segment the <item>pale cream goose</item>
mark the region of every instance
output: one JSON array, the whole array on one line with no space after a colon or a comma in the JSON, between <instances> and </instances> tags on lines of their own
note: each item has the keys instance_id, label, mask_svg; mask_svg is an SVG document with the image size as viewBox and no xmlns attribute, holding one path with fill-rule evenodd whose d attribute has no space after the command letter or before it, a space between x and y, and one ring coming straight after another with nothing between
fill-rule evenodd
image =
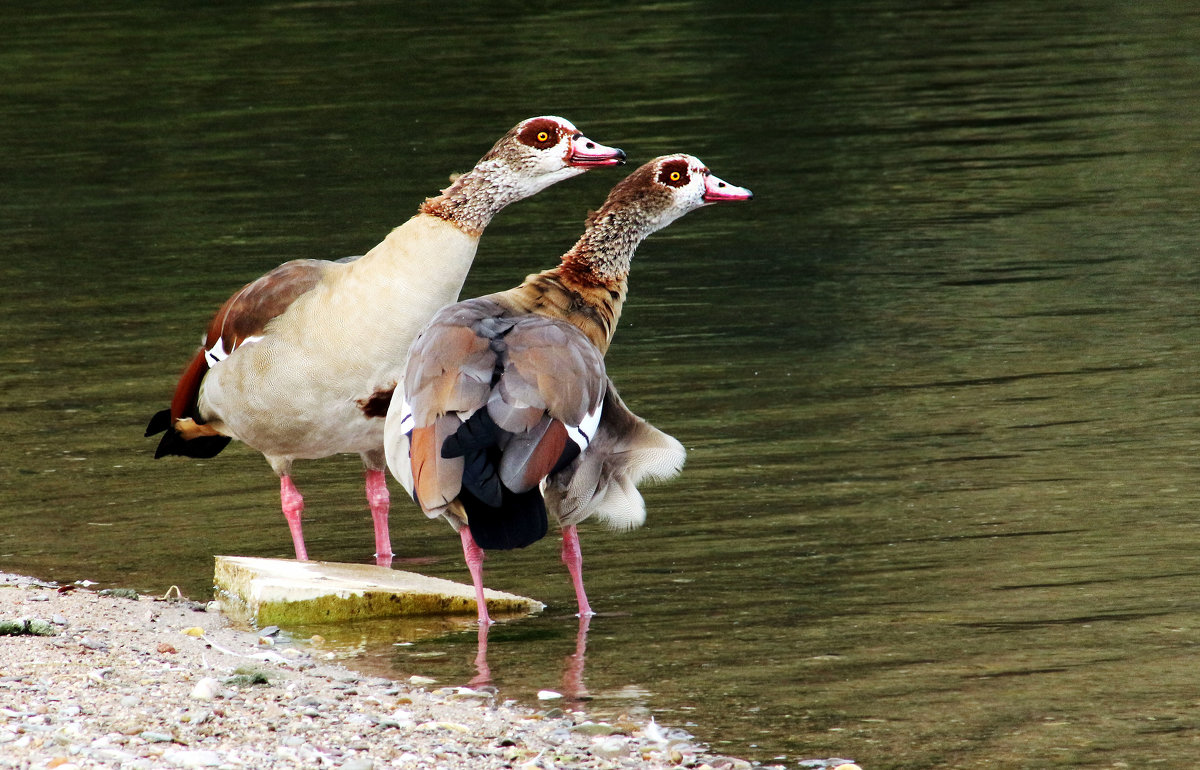
<instances>
[{"instance_id":1,"label":"pale cream goose","mask_svg":"<svg viewBox=\"0 0 1200 770\"><path fill-rule=\"evenodd\" d=\"M392 556L388 526L389 497L384 472L383 425L389 401L414 337L438 309L456 300L485 227L501 208L590 168L624 163L624 152L592 142L563 117L545 116L524 120L505 135L480 161L439 195L424 201L417 213L364 256L340 261L298 260L284 264L238 291L223 305L210 324L202 344L181 376L169 409L154 415L145 435L166 431L155 454L212 457L234 437L261 452L280 478L281 505L292 535L297 560L308 559L300 522L304 501L291 479L292 462L344 453L360 453L366 470L366 491L374 522L377 564L390 564Z\"/></svg>"},{"instance_id":2,"label":"pale cream goose","mask_svg":"<svg viewBox=\"0 0 1200 770\"><path fill-rule=\"evenodd\" d=\"M749 199L750 191L718 180L695 156L671 154L642 166L613 189L601 209L589 216L585 233L555 268L530 276L517 288L458 303L439 311L413 345L403 379L403 396L392 401L384 434L388 466L430 517L443 516L458 530L476 591L480 625L491 623L483 597L481 566L485 550L524 547L546 535L549 509L563 529L562 558L571 574L581 617L593 614L583 587L577 524L591 516L619 530L641 526L645 517L644 503L635 486L644 479L666 479L678 473L686 455L680 443L630 412L606 374L603 357L611 342L627 291L627 279L634 251L644 238L695 208L720 201Z\"/></svg>"}]
</instances>

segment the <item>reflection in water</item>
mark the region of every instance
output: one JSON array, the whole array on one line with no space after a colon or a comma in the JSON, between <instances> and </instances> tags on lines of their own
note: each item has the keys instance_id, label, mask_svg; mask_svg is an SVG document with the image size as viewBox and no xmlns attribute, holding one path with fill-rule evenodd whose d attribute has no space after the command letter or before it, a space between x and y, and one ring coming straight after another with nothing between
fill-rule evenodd
<instances>
[{"instance_id":1,"label":"reflection in water","mask_svg":"<svg viewBox=\"0 0 1200 770\"><path fill-rule=\"evenodd\" d=\"M574 652L565 657L562 671L561 694L577 705L591 698L584 683L584 673L588 630L592 616L588 614L581 614L579 620ZM469 686L476 688L493 683L492 672L488 662L488 641L490 624L480 624L477 630L477 645L474 663L476 674L469 682Z\"/></svg>"},{"instance_id":2,"label":"reflection in water","mask_svg":"<svg viewBox=\"0 0 1200 770\"><path fill-rule=\"evenodd\" d=\"M477 635L477 650L474 664L477 672L475 677L470 680L469 685L474 688L490 684L492 681L490 668L487 661L487 651L488 633L490 626L490 621L478 624Z\"/></svg>"},{"instance_id":3,"label":"reflection in water","mask_svg":"<svg viewBox=\"0 0 1200 770\"><path fill-rule=\"evenodd\" d=\"M842 755L876 767L1189 765L1195 758L1199 579L1195 298L1200 291L1195 202L1200 197L1198 21L1195 4L942 3L854 0L743 9L706 1L636 7L611 24L612 8L460 9L307 3L170 10L142 5L1 14L11 42L0 50L0 143L3 153L0 260L0 567L68 581L84 577L160 593L173 583L205 595L215 553L288 556L269 475L252 452L231 450L209 462L153 468L139 430L179 372L179 340L202 325L231 290L290 257L336 258L368 249L497 132L530 114L557 112L642 158L683 150L728 170L758 193L753 210L709 209L640 249L631 278L636 285L607 365L631 408L685 443L689 460L679 480L647 492L648 526L625 536L588 529L591 603L600 613L581 634L549 541L489 559L489 585L549 602L548 613L491 628L484 662L505 698L566 686L547 662L586 642L589 713L629 712L690 729L720 750L761 758ZM590 175L509 208L489 228L464 294L500 290L565 250L612 180ZM369 562L354 457L307 464L308 536L328 559ZM467 628L405 645L352 628L364 668L462 683L478 675L479 636ZM398 563L422 558L420 571L465 581L457 543L397 498L392 532Z\"/></svg>"},{"instance_id":4,"label":"reflection in water","mask_svg":"<svg viewBox=\"0 0 1200 770\"><path fill-rule=\"evenodd\" d=\"M592 615L587 613L579 615L579 624L574 652L566 657L564 664L562 689L564 696L573 701L583 701L589 698L588 692L584 680L584 675L587 637Z\"/></svg>"}]
</instances>

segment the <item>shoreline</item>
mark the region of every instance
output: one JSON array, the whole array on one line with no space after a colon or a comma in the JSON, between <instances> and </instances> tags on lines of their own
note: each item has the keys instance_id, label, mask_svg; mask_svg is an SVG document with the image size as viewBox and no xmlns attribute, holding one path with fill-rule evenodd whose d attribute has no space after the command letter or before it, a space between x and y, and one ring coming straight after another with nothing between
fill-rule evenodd
<instances>
[{"instance_id":1,"label":"shoreline","mask_svg":"<svg viewBox=\"0 0 1200 770\"><path fill-rule=\"evenodd\" d=\"M688 733L653 723L592 722L582 713L560 709L534 710L510 700L499 702L494 688L442 687L416 676L409 682L366 676L292 646L276 648L257 633L238 629L213 606L178 598L154 598L127 591L96 591L0 572L0 624L0 676L0 768L153 768L168 767L267 768L326 767L365 770L385 768L442 769L535 768L694 768L698 770L747 770L770 766L712 753ZM803 767L837 767L832 762L814 761Z\"/></svg>"}]
</instances>

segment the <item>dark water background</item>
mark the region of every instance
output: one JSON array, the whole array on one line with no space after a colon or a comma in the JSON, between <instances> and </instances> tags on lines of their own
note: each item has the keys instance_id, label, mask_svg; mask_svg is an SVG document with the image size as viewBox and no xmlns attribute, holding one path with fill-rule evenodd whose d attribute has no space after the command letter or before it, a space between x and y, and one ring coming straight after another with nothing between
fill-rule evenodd
<instances>
[{"instance_id":1,"label":"dark water background","mask_svg":"<svg viewBox=\"0 0 1200 770\"><path fill-rule=\"evenodd\" d=\"M648 526L623 536L584 527L585 574L595 608L583 676L596 714L635 712L688 728L720 750L760 759L847 755L870 767L1191 766L1200 754L1200 588L1197 200L1200 189L1200 7L1193 3L891 2L792 3L785 11L714 2L509 5L484 10L423 3L8 3L0 14L0 570L207 595L213 553L290 557L274 476L259 455L239 446L210 461L154 460L141 428L162 405L208 317L233 289L286 259L362 254L522 117L558 113L640 162L663 152L690 151L757 200L693 213L642 246L609 368L632 407L686 444L690 461L678 481L648 491ZM488 560L488 585L546 600L546 615L494 628L489 663L505 697L558 688L577 639L572 594L553 540ZM507 288L564 252L621 172L597 170L503 211L485 235L467 295ZM356 457L298 465L313 558L368 562L373 543ZM362 666L465 683L473 674L474 632L402 646L376 628L350 629L339 640L366 653ZM465 581L457 539L442 525L419 517L394 485L393 538L401 566Z\"/></svg>"}]
</instances>

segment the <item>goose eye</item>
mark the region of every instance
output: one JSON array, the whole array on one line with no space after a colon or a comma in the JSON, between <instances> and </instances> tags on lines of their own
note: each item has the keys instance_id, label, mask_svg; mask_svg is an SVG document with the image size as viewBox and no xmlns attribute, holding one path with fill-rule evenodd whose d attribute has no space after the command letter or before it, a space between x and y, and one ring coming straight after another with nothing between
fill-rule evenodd
<instances>
[{"instance_id":1,"label":"goose eye","mask_svg":"<svg viewBox=\"0 0 1200 770\"><path fill-rule=\"evenodd\" d=\"M681 187L687 184L689 180L689 175L686 163L674 159L663 166L657 179L663 184L672 187Z\"/></svg>"},{"instance_id":2,"label":"goose eye","mask_svg":"<svg viewBox=\"0 0 1200 770\"><path fill-rule=\"evenodd\" d=\"M533 122L525 127L518 136L519 141L528 146L540 149L545 149L553 146L559 140L559 129L552 121L541 119Z\"/></svg>"}]
</instances>

